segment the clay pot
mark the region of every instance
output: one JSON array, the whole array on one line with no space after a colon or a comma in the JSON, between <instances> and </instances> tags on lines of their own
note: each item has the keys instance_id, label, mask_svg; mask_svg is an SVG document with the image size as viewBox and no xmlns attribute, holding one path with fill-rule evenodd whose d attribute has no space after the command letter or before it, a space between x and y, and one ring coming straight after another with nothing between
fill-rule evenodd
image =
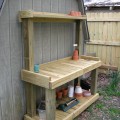
<instances>
[{"instance_id":1,"label":"clay pot","mask_svg":"<svg viewBox=\"0 0 120 120\"><path fill-rule=\"evenodd\" d=\"M81 16L81 12L78 12L78 16Z\"/></svg>"},{"instance_id":2,"label":"clay pot","mask_svg":"<svg viewBox=\"0 0 120 120\"><path fill-rule=\"evenodd\" d=\"M73 12L72 10L70 13L71 16L74 16L75 14L74 10Z\"/></svg>"},{"instance_id":3,"label":"clay pot","mask_svg":"<svg viewBox=\"0 0 120 120\"><path fill-rule=\"evenodd\" d=\"M78 54L78 50L74 50L73 56L73 60L78 60L79 58Z\"/></svg>"},{"instance_id":4,"label":"clay pot","mask_svg":"<svg viewBox=\"0 0 120 120\"><path fill-rule=\"evenodd\" d=\"M62 90L63 94L63 97L67 97L68 93L68 89L66 88Z\"/></svg>"},{"instance_id":5,"label":"clay pot","mask_svg":"<svg viewBox=\"0 0 120 120\"><path fill-rule=\"evenodd\" d=\"M62 93L63 95L62 91L58 91L60 92L57 92L57 97L58 99L62 99Z\"/></svg>"}]
</instances>

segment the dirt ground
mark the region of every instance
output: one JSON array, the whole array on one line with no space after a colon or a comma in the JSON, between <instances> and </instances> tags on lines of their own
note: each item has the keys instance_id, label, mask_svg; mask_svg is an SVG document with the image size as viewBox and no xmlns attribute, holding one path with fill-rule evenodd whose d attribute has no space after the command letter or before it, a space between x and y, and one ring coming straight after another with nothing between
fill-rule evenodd
<instances>
[{"instance_id":1,"label":"dirt ground","mask_svg":"<svg viewBox=\"0 0 120 120\"><path fill-rule=\"evenodd\" d=\"M82 113L80 115L78 119L79 120L120 120L120 95L113 96L109 95L107 95L105 90L104 89L109 85L110 81L110 77L107 76L109 75L103 74L99 74L98 81L98 91L100 94L100 98L87 109ZM120 83L119 81L118 89L120 90ZM116 92L115 90L114 92Z\"/></svg>"}]
</instances>

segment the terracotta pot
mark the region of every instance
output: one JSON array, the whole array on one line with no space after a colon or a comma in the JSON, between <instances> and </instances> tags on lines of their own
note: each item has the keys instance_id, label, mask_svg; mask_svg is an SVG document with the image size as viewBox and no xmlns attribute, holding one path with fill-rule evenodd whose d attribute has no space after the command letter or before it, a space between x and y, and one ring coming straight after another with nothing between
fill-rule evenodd
<instances>
[{"instance_id":1,"label":"terracotta pot","mask_svg":"<svg viewBox=\"0 0 120 120\"><path fill-rule=\"evenodd\" d=\"M68 93L68 89L66 88L62 90L63 94L63 97L67 97Z\"/></svg>"},{"instance_id":2,"label":"terracotta pot","mask_svg":"<svg viewBox=\"0 0 120 120\"><path fill-rule=\"evenodd\" d=\"M81 16L81 12L78 12L78 16Z\"/></svg>"},{"instance_id":3,"label":"terracotta pot","mask_svg":"<svg viewBox=\"0 0 120 120\"><path fill-rule=\"evenodd\" d=\"M62 91L58 91L60 92L57 92L57 97L58 99L62 99L62 93L63 95Z\"/></svg>"},{"instance_id":4,"label":"terracotta pot","mask_svg":"<svg viewBox=\"0 0 120 120\"><path fill-rule=\"evenodd\" d=\"M78 60L79 58L78 54L78 50L74 50L73 56L73 60Z\"/></svg>"},{"instance_id":5,"label":"terracotta pot","mask_svg":"<svg viewBox=\"0 0 120 120\"><path fill-rule=\"evenodd\" d=\"M72 16L74 16L74 11L71 11L70 14Z\"/></svg>"}]
</instances>

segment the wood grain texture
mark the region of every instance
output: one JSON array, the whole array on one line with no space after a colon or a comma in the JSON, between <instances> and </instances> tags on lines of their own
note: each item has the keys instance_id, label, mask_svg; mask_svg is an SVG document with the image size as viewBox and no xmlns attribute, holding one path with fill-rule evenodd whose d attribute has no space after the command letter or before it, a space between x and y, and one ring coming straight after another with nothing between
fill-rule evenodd
<instances>
[{"instance_id":1,"label":"wood grain texture","mask_svg":"<svg viewBox=\"0 0 120 120\"><path fill-rule=\"evenodd\" d=\"M93 103L99 98L99 94L97 92L96 94L89 97L83 97L79 99L80 101L81 102L67 111L65 112L58 110L57 109L55 113L56 115L56 119L54 120L73 120L75 118L81 113L89 106ZM40 117L36 116L32 118L27 115L26 114L24 118L26 119L24 120L39 120L39 118Z\"/></svg>"},{"instance_id":2,"label":"wood grain texture","mask_svg":"<svg viewBox=\"0 0 120 120\"><path fill-rule=\"evenodd\" d=\"M76 78L84 74L101 66L101 62L98 58L94 57L96 58L89 56L91 57L84 56L80 56L80 59L76 61L72 60L71 57L66 58L58 60L51 62L45 63L47 64L42 64L40 69L40 73L35 73L30 71L24 70L22 70L22 80L26 81L27 82L32 83L32 84L51 89L54 89L70 81L71 81ZM93 76L93 81L95 80Z\"/></svg>"},{"instance_id":3,"label":"wood grain texture","mask_svg":"<svg viewBox=\"0 0 120 120\"><path fill-rule=\"evenodd\" d=\"M99 11L97 12L89 11L87 14L89 29L91 41L86 45L86 52L89 53L96 53L97 57L101 57L100 58L104 64L110 65L113 66L119 66L119 57L117 57L117 54L120 54L116 51L120 48L120 34L117 32L119 31L118 29L120 22L120 17L119 19L120 12L113 11L115 12L107 11L103 11L105 12ZM102 52L103 51L105 52Z\"/></svg>"},{"instance_id":4,"label":"wood grain texture","mask_svg":"<svg viewBox=\"0 0 120 120\"><path fill-rule=\"evenodd\" d=\"M46 119L49 120L55 120L55 116L56 106L56 95L55 97L56 93L55 94L56 90L55 89L51 90L49 89L45 89L45 93L46 97L45 95L46 99L45 101L46 105ZM51 112L52 111L54 112Z\"/></svg>"}]
</instances>

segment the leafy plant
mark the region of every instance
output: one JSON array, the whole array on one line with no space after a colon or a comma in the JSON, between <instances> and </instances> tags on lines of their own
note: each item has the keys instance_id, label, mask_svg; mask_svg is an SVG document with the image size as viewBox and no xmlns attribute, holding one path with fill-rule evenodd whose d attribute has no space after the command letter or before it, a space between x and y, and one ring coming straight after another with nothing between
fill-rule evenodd
<instances>
[{"instance_id":1,"label":"leafy plant","mask_svg":"<svg viewBox=\"0 0 120 120\"><path fill-rule=\"evenodd\" d=\"M111 95L116 96L120 96L120 90L119 86L120 80L120 72L115 72L111 74L110 84L105 88L105 92L107 93L107 95L113 96Z\"/></svg>"}]
</instances>

